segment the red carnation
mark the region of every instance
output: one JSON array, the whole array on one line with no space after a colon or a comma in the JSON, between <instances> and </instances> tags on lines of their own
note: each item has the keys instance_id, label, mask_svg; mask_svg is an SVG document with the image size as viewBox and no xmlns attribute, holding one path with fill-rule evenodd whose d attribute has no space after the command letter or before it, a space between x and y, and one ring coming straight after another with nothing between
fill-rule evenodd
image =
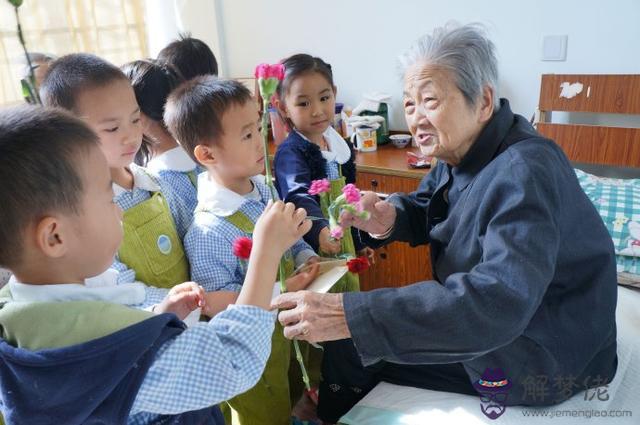
<instances>
[{"instance_id":1,"label":"red carnation","mask_svg":"<svg viewBox=\"0 0 640 425\"><path fill-rule=\"evenodd\" d=\"M239 237L235 239L233 243L232 250L233 254L237 257L244 260L248 260L250 256L252 247L252 239L247 237Z\"/></svg>"},{"instance_id":2,"label":"red carnation","mask_svg":"<svg viewBox=\"0 0 640 425\"><path fill-rule=\"evenodd\" d=\"M347 265L349 272L358 274L363 272L367 270L370 266L369 262L367 258L363 256L347 260Z\"/></svg>"}]
</instances>

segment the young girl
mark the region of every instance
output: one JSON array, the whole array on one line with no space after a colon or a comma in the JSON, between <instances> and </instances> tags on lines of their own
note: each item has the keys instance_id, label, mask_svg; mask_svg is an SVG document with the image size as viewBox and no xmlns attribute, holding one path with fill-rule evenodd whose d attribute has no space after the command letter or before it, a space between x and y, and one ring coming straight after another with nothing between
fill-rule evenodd
<instances>
[{"instance_id":1,"label":"young girl","mask_svg":"<svg viewBox=\"0 0 640 425\"><path fill-rule=\"evenodd\" d=\"M282 199L306 210L309 216L328 217L327 211L322 210L317 196L309 195L308 191L313 180L327 178L331 183L330 201L341 194L341 189L348 183L355 183L354 148L331 126L334 116L336 88L333 82L331 66L321 59L305 54L296 54L283 61L285 68L285 77L278 87L276 105L281 115L286 119L293 130L277 150L274 161L276 186ZM371 250L362 245L355 231L346 232L342 240L331 239L328 220L314 220L312 229L305 235L305 240L321 255L333 256L343 254L355 255L356 249L360 254L370 256ZM359 290L359 281L357 275L348 272L345 277L332 288L333 292L355 291Z\"/></svg>"},{"instance_id":2,"label":"young girl","mask_svg":"<svg viewBox=\"0 0 640 425\"><path fill-rule=\"evenodd\" d=\"M153 286L170 287L189 280L189 266L181 243L192 218L192 213L164 180L132 162L143 143L141 113L129 80L120 69L98 57L88 54L70 54L53 62L41 88L44 105L61 107L70 110L87 122L99 137L100 146L109 166L115 196L114 201L123 211L124 238L112 267L119 271L118 283L137 280Z\"/></svg>"},{"instance_id":3,"label":"young girl","mask_svg":"<svg viewBox=\"0 0 640 425\"><path fill-rule=\"evenodd\" d=\"M149 144L143 144L136 157L136 164L148 167L151 172L156 173L169 184L178 197L184 201L191 215L197 205L197 175L204 170L193 161L187 153L171 135L166 126L163 119L165 103L171 91L180 84L183 80L178 71L169 64L163 64L149 60L138 60L123 65L122 70L129 79L133 87L137 101L141 111L140 115L143 132L143 139L147 140Z\"/></svg>"}]
</instances>

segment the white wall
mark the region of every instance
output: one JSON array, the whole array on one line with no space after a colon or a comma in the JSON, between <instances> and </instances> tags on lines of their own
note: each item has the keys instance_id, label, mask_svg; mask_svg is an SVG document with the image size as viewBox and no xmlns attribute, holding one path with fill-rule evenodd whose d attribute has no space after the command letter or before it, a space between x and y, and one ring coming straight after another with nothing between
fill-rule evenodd
<instances>
[{"instance_id":1,"label":"white wall","mask_svg":"<svg viewBox=\"0 0 640 425\"><path fill-rule=\"evenodd\" d=\"M275 62L295 52L307 52L321 57L332 64L338 90L338 100L355 106L364 91L386 91L393 95L391 128L397 129L405 127L401 109L401 82L396 70L395 58L419 36L450 20L485 23L497 48L500 67L500 95L510 99L513 110L530 118L537 105L541 73L640 73L640 0L538 0L534 2L521 2L510 0L439 0L190 0L182 5L192 13L193 25L217 38L214 50L217 55L223 52L224 72L228 77L250 76L258 62ZM543 35L568 34L568 53L566 62L544 62L540 60ZM214 5L215 17L210 15L210 5ZM201 8L203 2L211 2L206 8Z\"/></svg>"}]
</instances>

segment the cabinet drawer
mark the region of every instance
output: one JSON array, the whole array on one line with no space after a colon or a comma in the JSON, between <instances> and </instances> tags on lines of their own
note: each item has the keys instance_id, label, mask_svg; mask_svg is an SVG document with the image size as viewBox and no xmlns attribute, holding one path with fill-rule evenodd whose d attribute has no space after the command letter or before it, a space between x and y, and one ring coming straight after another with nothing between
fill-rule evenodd
<instances>
[{"instance_id":1,"label":"cabinet drawer","mask_svg":"<svg viewBox=\"0 0 640 425\"><path fill-rule=\"evenodd\" d=\"M395 176L364 172L357 172L356 185L363 190L369 190L381 193L388 194L399 192L403 192L408 193L416 190L421 180L417 178Z\"/></svg>"},{"instance_id":2,"label":"cabinet drawer","mask_svg":"<svg viewBox=\"0 0 640 425\"><path fill-rule=\"evenodd\" d=\"M429 246L411 247L409 244L401 242L395 242L375 250L375 264L368 270L360 276L361 290L365 291L387 287L400 287L418 282L432 279L432 273L430 259Z\"/></svg>"}]
</instances>

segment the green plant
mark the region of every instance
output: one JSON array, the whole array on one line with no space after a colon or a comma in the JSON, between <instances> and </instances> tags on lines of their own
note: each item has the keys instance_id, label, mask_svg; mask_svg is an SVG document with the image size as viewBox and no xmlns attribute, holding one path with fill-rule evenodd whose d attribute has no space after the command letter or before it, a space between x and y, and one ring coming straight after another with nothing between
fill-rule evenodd
<instances>
[{"instance_id":1,"label":"green plant","mask_svg":"<svg viewBox=\"0 0 640 425\"><path fill-rule=\"evenodd\" d=\"M19 7L23 4L23 0L7 0L14 8L17 25L17 32L19 40L24 52L26 61L28 68L28 77L20 80L23 97L30 103L35 104L41 104L41 102L36 85L35 81L34 68L31 62L31 59L26 46L21 26L19 14Z\"/></svg>"}]
</instances>

